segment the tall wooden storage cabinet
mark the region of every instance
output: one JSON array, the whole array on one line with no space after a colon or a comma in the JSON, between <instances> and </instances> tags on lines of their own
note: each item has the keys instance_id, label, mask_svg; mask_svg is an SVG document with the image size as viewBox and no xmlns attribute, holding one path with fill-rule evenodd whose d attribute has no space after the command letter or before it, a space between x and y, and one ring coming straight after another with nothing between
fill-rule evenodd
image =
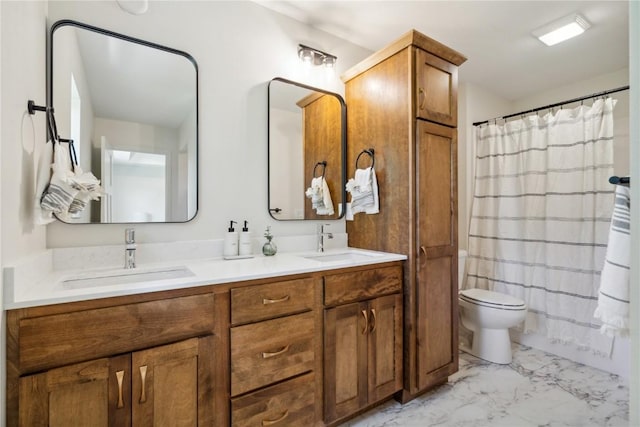
<instances>
[{"instance_id":1,"label":"tall wooden storage cabinet","mask_svg":"<svg viewBox=\"0 0 640 427\"><path fill-rule=\"evenodd\" d=\"M349 246L407 254L404 276L404 388L400 400L408 401L420 393L446 381L458 368L457 237L457 69L466 59L463 55L413 30L346 72L342 77L345 83L348 112L347 136L348 140L347 167L348 175L353 176L357 154L368 148L375 148L375 168L379 187L380 213L375 215L357 214L354 221L347 221ZM359 167L366 167L361 158Z\"/></svg>"}]
</instances>

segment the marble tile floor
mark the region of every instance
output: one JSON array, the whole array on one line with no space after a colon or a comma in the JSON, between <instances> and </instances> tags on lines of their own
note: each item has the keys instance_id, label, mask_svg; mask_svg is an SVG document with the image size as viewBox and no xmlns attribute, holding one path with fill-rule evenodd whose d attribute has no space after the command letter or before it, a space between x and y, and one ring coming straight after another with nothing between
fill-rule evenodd
<instances>
[{"instance_id":1,"label":"marble tile floor","mask_svg":"<svg viewBox=\"0 0 640 427\"><path fill-rule=\"evenodd\" d=\"M490 363L461 352L458 372L449 378L448 383L403 405L393 400L341 425L341 427L397 427L430 426L459 427L502 426L506 427L555 426L589 427L594 426L628 426L629 396L627 384L617 376L532 348L513 344L513 362L509 365L499 365Z\"/></svg>"}]
</instances>

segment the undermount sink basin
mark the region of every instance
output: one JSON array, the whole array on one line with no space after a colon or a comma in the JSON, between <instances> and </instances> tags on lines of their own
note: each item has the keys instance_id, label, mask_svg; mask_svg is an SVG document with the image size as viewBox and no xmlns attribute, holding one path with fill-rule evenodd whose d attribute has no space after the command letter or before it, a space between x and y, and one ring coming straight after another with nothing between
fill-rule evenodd
<instances>
[{"instance_id":1,"label":"undermount sink basin","mask_svg":"<svg viewBox=\"0 0 640 427\"><path fill-rule=\"evenodd\" d=\"M182 266L177 267L148 269L123 269L101 272L90 275L88 273L64 279L61 283L62 289L77 289L125 284L189 277L195 274L186 267Z\"/></svg>"},{"instance_id":2,"label":"undermount sink basin","mask_svg":"<svg viewBox=\"0 0 640 427\"><path fill-rule=\"evenodd\" d=\"M360 252L346 251L348 252L334 253L319 253L315 255L304 256L304 258L316 261L323 262L353 261L357 261L370 260L380 255L375 254L371 254Z\"/></svg>"}]
</instances>

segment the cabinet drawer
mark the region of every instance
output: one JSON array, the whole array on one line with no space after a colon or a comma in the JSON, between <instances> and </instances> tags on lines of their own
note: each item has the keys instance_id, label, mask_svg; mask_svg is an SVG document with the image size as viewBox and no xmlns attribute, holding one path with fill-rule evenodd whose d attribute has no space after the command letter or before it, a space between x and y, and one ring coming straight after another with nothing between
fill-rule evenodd
<instances>
[{"instance_id":1,"label":"cabinet drawer","mask_svg":"<svg viewBox=\"0 0 640 427\"><path fill-rule=\"evenodd\" d=\"M19 355L20 372L25 373L132 351L212 333L214 326L214 294L209 294L198 295L153 301L24 319L19 321Z\"/></svg>"},{"instance_id":2,"label":"cabinet drawer","mask_svg":"<svg viewBox=\"0 0 640 427\"><path fill-rule=\"evenodd\" d=\"M312 311L302 314L231 328L231 395L235 396L296 375L312 370L314 366L314 315Z\"/></svg>"},{"instance_id":3,"label":"cabinet drawer","mask_svg":"<svg viewBox=\"0 0 640 427\"><path fill-rule=\"evenodd\" d=\"M319 279L313 278L302 279L271 283L240 288L231 289L231 321L232 325L242 324L305 311L312 310L314 286Z\"/></svg>"},{"instance_id":4,"label":"cabinet drawer","mask_svg":"<svg viewBox=\"0 0 640 427\"><path fill-rule=\"evenodd\" d=\"M315 392L313 372L299 377L232 400L232 427L272 426L276 427L285 426L313 426L315 419L314 412Z\"/></svg>"},{"instance_id":5,"label":"cabinet drawer","mask_svg":"<svg viewBox=\"0 0 640 427\"><path fill-rule=\"evenodd\" d=\"M393 267L379 268L326 276L324 288L325 293L324 300L325 305L335 305L369 298L401 291L402 287L402 266L395 266Z\"/></svg>"}]
</instances>

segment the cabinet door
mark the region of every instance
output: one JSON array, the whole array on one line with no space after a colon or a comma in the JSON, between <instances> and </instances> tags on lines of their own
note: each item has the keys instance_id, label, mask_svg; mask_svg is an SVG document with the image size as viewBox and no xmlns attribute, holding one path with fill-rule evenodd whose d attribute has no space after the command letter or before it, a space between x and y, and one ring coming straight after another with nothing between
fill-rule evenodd
<instances>
[{"instance_id":1,"label":"cabinet door","mask_svg":"<svg viewBox=\"0 0 640 427\"><path fill-rule=\"evenodd\" d=\"M213 337L209 336L202 338L195 338L172 344L132 353L133 384L132 389L133 411L133 426L138 427L144 426L163 427L188 427L209 425L213 423L212 404L213 400L211 366Z\"/></svg>"},{"instance_id":2,"label":"cabinet door","mask_svg":"<svg viewBox=\"0 0 640 427\"><path fill-rule=\"evenodd\" d=\"M19 425L33 427L37 426L64 427L90 427L131 426L130 375L130 355L111 358L105 358L54 369L41 373L20 378L19 389Z\"/></svg>"},{"instance_id":3,"label":"cabinet door","mask_svg":"<svg viewBox=\"0 0 640 427\"><path fill-rule=\"evenodd\" d=\"M418 224L416 249L418 256L416 289L417 307L416 315L417 333L417 381L420 389L431 386L445 379L451 373L457 371L458 355L457 344L458 340L457 295L457 247L456 134L454 129L418 120L417 131L417 211Z\"/></svg>"},{"instance_id":4,"label":"cabinet door","mask_svg":"<svg viewBox=\"0 0 640 427\"><path fill-rule=\"evenodd\" d=\"M389 396L402 388L402 324L403 320L402 313L402 294L383 296L369 302L369 308L368 374L368 402L372 403Z\"/></svg>"},{"instance_id":5,"label":"cabinet door","mask_svg":"<svg viewBox=\"0 0 640 427\"><path fill-rule=\"evenodd\" d=\"M325 310L325 369L324 376L325 422L330 422L354 413L367 404L367 345L369 324L368 319L368 307L366 303L352 303Z\"/></svg>"},{"instance_id":6,"label":"cabinet door","mask_svg":"<svg viewBox=\"0 0 640 427\"><path fill-rule=\"evenodd\" d=\"M416 116L423 119L455 127L457 123L457 67L450 63L420 49L416 49L415 57L416 63L416 75L415 94Z\"/></svg>"}]
</instances>

